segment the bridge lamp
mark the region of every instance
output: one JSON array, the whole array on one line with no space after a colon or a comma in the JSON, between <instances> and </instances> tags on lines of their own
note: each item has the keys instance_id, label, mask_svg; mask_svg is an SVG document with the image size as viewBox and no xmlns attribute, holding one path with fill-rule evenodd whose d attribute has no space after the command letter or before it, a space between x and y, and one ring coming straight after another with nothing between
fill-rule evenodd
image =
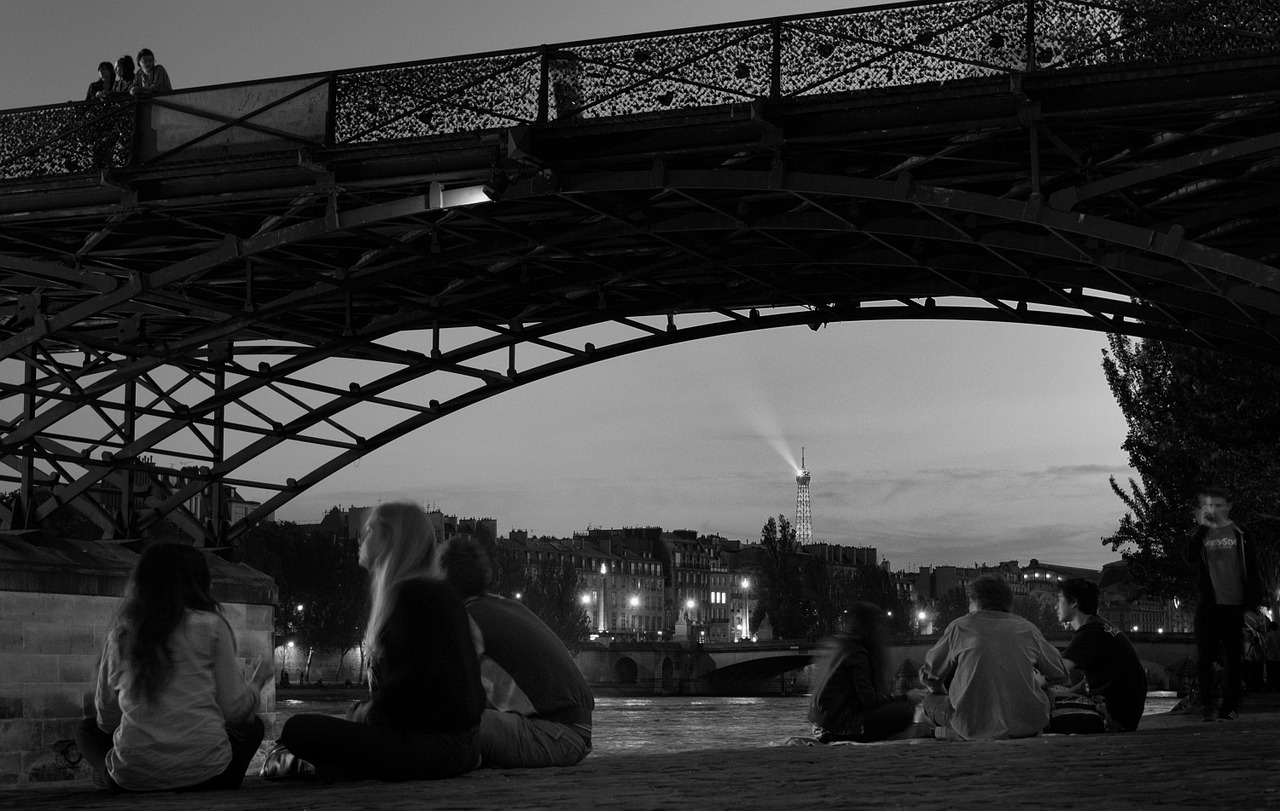
<instances>
[{"instance_id":1,"label":"bridge lamp","mask_svg":"<svg viewBox=\"0 0 1280 811\"><path fill-rule=\"evenodd\" d=\"M295 608L296 612L301 613L304 611L304 605L302 604L297 604Z\"/></svg>"},{"instance_id":2,"label":"bridge lamp","mask_svg":"<svg viewBox=\"0 0 1280 811\"><path fill-rule=\"evenodd\" d=\"M1131 627L1133 632L1137 632L1139 630L1139 626L1135 625Z\"/></svg>"},{"instance_id":3,"label":"bridge lamp","mask_svg":"<svg viewBox=\"0 0 1280 811\"><path fill-rule=\"evenodd\" d=\"M927 619L927 614L923 611L919 611L917 617L918 620L922 622Z\"/></svg>"},{"instance_id":4,"label":"bridge lamp","mask_svg":"<svg viewBox=\"0 0 1280 811\"><path fill-rule=\"evenodd\" d=\"M630 608L634 609L638 608L640 601L639 595L632 595L629 600Z\"/></svg>"},{"instance_id":5,"label":"bridge lamp","mask_svg":"<svg viewBox=\"0 0 1280 811\"><path fill-rule=\"evenodd\" d=\"M289 640L286 644L287 648L291 649L295 647L295 644L293 640Z\"/></svg>"},{"instance_id":6,"label":"bridge lamp","mask_svg":"<svg viewBox=\"0 0 1280 811\"><path fill-rule=\"evenodd\" d=\"M429 188L428 198L429 208L434 209L442 209L491 202L498 193L492 186L480 185L457 187L447 189L438 181L432 181Z\"/></svg>"},{"instance_id":7,"label":"bridge lamp","mask_svg":"<svg viewBox=\"0 0 1280 811\"><path fill-rule=\"evenodd\" d=\"M1163 628L1161 627L1157 629L1157 633L1160 634L1164 633L1163 632Z\"/></svg>"},{"instance_id":8,"label":"bridge lamp","mask_svg":"<svg viewBox=\"0 0 1280 811\"><path fill-rule=\"evenodd\" d=\"M522 593L520 592L515 592L514 597L517 601L522 599Z\"/></svg>"},{"instance_id":9,"label":"bridge lamp","mask_svg":"<svg viewBox=\"0 0 1280 811\"><path fill-rule=\"evenodd\" d=\"M580 598L583 605L589 605L591 601L590 599L590 595L586 593L583 593Z\"/></svg>"},{"instance_id":10,"label":"bridge lamp","mask_svg":"<svg viewBox=\"0 0 1280 811\"><path fill-rule=\"evenodd\" d=\"M696 606L696 601L691 598L686 600L686 609L693 610Z\"/></svg>"}]
</instances>

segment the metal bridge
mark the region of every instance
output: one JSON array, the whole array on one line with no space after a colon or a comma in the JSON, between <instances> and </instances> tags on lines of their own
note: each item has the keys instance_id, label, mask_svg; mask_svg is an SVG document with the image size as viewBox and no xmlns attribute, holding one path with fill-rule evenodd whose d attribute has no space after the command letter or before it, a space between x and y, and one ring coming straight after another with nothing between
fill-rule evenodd
<instances>
[{"instance_id":1,"label":"metal bridge","mask_svg":"<svg viewBox=\"0 0 1280 811\"><path fill-rule=\"evenodd\" d=\"M186 90L135 102L69 104L0 112L0 457L13 497L0 515L5 529L32 527L67 503L91 517L106 538L139 537L165 518L220 547L334 471L454 411L536 379L644 349L748 330L878 319L963 319L1053 325L1163 339L1280 363L1280 244L1276 240L1280 2L1266 0L962 0L903 4ZM232 489L265 493L257 509L235 512Z\"/></svg>"}]
</instances>

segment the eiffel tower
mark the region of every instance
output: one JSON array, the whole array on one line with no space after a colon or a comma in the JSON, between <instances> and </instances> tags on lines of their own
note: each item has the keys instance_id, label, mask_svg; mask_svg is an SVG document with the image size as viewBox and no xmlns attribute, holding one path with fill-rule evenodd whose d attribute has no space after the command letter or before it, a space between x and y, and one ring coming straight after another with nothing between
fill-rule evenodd
<instances>
[{"instance_id":1,"label":"eiffel tower","mask_svg":"<svg viewBox=\"0 0 1280 811\"><path fill-rule=\"evenodd\" d=\"M804 464L804 451L802 447L802 465L796 476L797 488L797 495L795 521L796 537L798 543L803 546L812 543L813 539L812 530L811 504L809 487L810 481L810 473Z\"/></svg>"}]
</instances>

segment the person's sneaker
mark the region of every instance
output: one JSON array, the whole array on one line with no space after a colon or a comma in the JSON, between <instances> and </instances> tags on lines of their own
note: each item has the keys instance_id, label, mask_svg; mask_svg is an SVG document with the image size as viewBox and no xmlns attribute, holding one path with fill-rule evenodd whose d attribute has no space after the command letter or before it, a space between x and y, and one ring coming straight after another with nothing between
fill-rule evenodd
<instances>
[{"instance_id":1,"label":"person's sneaker","mask_svg":"<svg viewBox=\"0 0 1280 811\"><path fill-rule=\"evenodd\" d=\"M276 780L299 776L311 776L315 774L315 767L310 763L297 757L281 744L276 744L267 754L262 765L259 777L263 780Z\"/></svg>"},{"instance_id":2,"label":"person's sneaker","mask_svg":"<svg viewBox=\"0 0 1280 811\"><path fill-rule=\"evenodd\" d=\"M1218 713L1216 721L1231 721L1238 720L1238 713L1233 710L1223 710Z\"/></svg>"}]
</instances>

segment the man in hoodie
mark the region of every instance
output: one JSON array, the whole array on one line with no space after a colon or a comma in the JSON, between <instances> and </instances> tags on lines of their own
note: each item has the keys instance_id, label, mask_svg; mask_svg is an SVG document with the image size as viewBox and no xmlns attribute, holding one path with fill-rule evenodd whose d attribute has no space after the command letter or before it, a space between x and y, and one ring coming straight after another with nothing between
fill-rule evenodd
<instances>
[{"instance_id":1,"label":"man in hoodie","mask_svg":"<svg viewBox=\"0 0 1280 811\"><path fill-rule=\"evenodd\" d=\"M1241 526L1231 520L1232 496L1228 490L1218 487L1204 487L1197 493L1196 526L1187 536L1184 555L1194 571L1198 598L1194 620L1194 631L1198 655L1198 677L1203 703L1203 720L1235 720L1240 702L1244 672L1242 653L1244 614L1262 604L1261 576L1252 540ZM1213 701L1213 664L1221 651L1226 663L1220 706L1215 707Z\"/></svg>"}]
</instances>

